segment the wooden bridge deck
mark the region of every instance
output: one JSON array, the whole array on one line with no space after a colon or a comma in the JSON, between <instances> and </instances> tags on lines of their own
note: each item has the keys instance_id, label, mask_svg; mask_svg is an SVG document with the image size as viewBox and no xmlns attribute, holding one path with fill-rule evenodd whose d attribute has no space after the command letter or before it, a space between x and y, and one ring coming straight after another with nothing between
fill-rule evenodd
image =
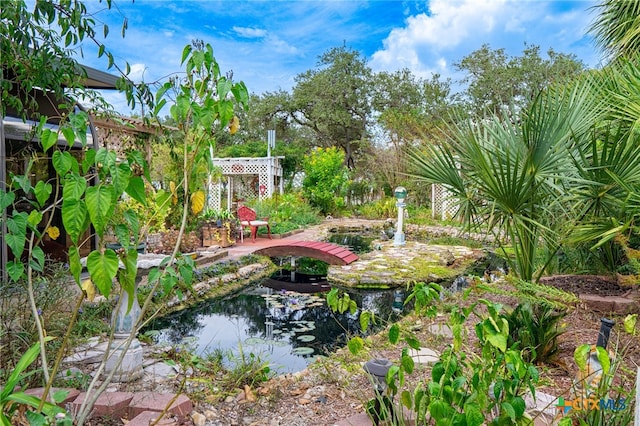
<instances>
[{"instance_id":1,"label":"wooden bridge deck","mask_svg":"<svg viewBox=\"0 0 640 426\"><path fill-rule=\"evenodd\" d=\"M282 242L254 251L254 254L262 255L271 257L290 256L308 257L317 259L333 265L347 265L359 259L358 256L344 247L331 243L312 241L291 241L283 240Z\"/></svg>"}]
</instances>

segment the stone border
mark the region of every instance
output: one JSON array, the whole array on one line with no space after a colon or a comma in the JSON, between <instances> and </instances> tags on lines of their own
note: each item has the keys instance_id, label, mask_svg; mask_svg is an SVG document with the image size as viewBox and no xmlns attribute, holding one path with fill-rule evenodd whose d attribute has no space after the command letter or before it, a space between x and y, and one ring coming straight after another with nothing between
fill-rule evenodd
<instances>
[{"instance_id":1,"label":"stone border","mask_svg":"<svg viewBox=\"0 0 640 426\"><path fill-rule=\"evenodd\" d=\"M602 313L613 313L623 315L636 313L640 313L640 303L633 298L621 296L602 296L587 294L580 294L579 296L580 300L586 304L586 306L594 311Z\"/></svg>"}]
</instances>

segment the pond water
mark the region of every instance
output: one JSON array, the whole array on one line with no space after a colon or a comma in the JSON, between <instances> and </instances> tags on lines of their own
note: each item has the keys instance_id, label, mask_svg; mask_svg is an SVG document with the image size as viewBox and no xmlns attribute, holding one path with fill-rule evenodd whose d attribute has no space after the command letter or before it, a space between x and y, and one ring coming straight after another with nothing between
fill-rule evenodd
<instances>
[{"instance_id":1,"label":"pond water","mask_svg":"<svg viewBox=\"0 0 640 426\"><path fill-rule=\"evenodd\" d=\"M270 364L271 370L280 373L296 372L303 369L318 356L325 355L346 344L348 337L360 333L359 313L338 315L331 312L326 305L325 294L330 288L326 281L310 278L307 283L285 281L281 279L267 279L249 286L238 292L225 297L209 300L187 309L166 316L155 321L147 329L156 330L153 337L156 343L176 344L186 344L201 356L221 349L227 359L238 359L243 353L246 358L251 354ZM359 307L373 311L379 319L395 320L402 310L402 302L406 294L400 291L349 291L350 296L355 299Z\"/></svg>"}]
</instances>

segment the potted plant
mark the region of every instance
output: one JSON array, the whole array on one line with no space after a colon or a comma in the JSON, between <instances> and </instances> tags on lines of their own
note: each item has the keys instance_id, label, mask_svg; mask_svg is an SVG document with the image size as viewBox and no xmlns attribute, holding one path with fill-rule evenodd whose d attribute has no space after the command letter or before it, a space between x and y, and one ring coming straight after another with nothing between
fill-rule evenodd
<instances>
[{"instance_id":1,"label":"potted plant","mask_svg":"<svg viewBox=\"0 0 640 426\"><path fill-rule=\"evenodd\" d=\"M233 213L227 210L205 209L202 216L203 220L202 231L202 245L206 247L214 245L218 245L221 247L227 247L235 244L235 239L236 221Z\"/></svg>"}]
</instances>

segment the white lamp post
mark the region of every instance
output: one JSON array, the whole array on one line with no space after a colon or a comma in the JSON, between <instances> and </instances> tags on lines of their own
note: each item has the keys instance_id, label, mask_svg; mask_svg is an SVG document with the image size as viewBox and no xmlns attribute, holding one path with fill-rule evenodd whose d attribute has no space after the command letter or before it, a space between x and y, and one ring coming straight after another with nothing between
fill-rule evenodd
<instances>
[{"instance_id":1,"label":"white lamp post","mask_svg":"<svg viewBox=\"0 0 640 426\"><path fill-rule=\"evenodd\" d=\"M404 202L407 196L407 191L405 187L399 186L394 191L394 195L397 200L396 205L398 208L398 212L397 229L394 235L394 246L401 246L405 245L405 236L403 232L403 223L405 202Z\"/></svg>"}]
</instances>

